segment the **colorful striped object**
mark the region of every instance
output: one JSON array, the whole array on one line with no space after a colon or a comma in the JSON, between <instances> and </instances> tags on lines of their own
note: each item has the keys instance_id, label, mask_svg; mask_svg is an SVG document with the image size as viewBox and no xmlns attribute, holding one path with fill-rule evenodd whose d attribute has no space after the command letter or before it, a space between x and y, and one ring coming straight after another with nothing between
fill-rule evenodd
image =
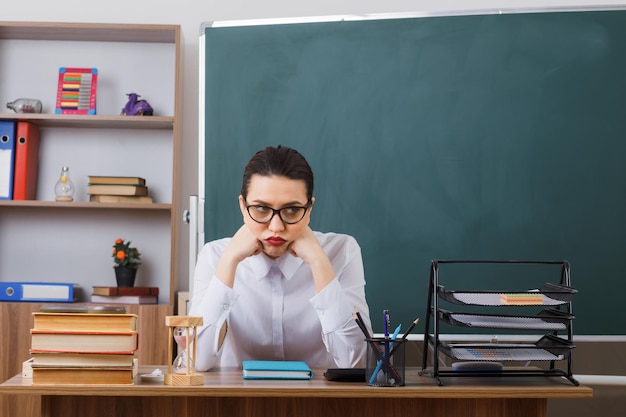
<instances>
[{"instance_id":1,"label":"colorful striped object","mask_svg":"<svg viewBox=\"0 0 626 417\"><path fill-rule=\"evenodd\" d=\"M59 72L56 106L56 114L96 114L96 92L98 73L97 68L74 68L60 67Z\"/></svg>"}]
</instances>

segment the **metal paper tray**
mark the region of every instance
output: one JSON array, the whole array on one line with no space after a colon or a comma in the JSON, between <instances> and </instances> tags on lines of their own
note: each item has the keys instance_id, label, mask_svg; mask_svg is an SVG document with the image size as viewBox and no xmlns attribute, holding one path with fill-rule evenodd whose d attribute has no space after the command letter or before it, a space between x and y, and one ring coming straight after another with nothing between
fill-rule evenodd
<instances>
[{"instance_id":1,"label":"metal paper tray","mask_svg":"<svg viewBox=\"0 0 626 417\"><path fill-rule=\"evenodd\" d=\"M536 315L532 316L508 315L455 312L440 309L439 313L439 317L446 322L452 325L477 328L508 329L518 329L549 330L553 331L566 330L569 323L574 317L573 315L553 309L543 309Z\"/></svg>"},{"instance_id":2,"label":"metal paper tray","mask_svg":"<svg viewBox=\"0 0 626 417\"><path fill-rule=\"evenodd\" d=\"M543 305L548 306L556 306L568 303L577 291L571 287L555 284L545 284L540 290L518 291L456 291L448 290L443 286L438 286L438 293L439 297L451 303L463 305L502 306L523 306L530 305L539 306ZM507 295L522 296L535 296L540 295L536 302L508 303L502 301L502 297Z\"/></svg>"},{"instance_id":3,"label":"metal paper tray","mask_svg":"<svg viewBox=\"0 0 626 417\"><path fill-rule=\"evenodd\" d=\"M568 341L551 335L546 335L534 344L442 344L440 347L442 352L451 358L459 360L482 361L497 361L501 362L512 361L551 361L562 360L568 357L574 345Z\"/></svg>"}]
</instances>

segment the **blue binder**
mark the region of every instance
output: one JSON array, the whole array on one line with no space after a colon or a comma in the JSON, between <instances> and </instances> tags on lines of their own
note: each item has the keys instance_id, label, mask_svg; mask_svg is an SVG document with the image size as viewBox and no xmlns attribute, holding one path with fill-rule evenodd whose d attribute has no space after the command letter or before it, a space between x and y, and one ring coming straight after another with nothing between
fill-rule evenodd
<instances>
[{"instance_id":1,"label":"blue binder","mask_svg":"<svg viewBox=\"0 0 626 417\"><path fill-rule=\"evenodd\" d=\"M76 300L76 296L74 292L74 288L75 284L71 283L45 282L0 282L0 301L20 301L43 302L72 302Z\"/></svg>"},{"instance_id":2,"label":"blue binder","mask_svg":"<svg viewBox=\"0 0 626 417\"><path fill-rule=\"evenodd\" d=\"M13 196L13 182L15 158L15 121L0 121L0 200L12 200Z\"/></svg>"}]
</instances>

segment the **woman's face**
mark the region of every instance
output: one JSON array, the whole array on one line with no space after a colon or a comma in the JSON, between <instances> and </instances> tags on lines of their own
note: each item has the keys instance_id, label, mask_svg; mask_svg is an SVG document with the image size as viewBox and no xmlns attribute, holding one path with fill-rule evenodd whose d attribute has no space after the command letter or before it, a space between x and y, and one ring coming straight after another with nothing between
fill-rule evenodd
<instances>
[{"instance_id":1,"label":"woman's face","mask_svg":"<svg viewBox=\"0 0 626 417\"><path fill-rule=\"evenodd\" d=\"M250 179L246 202L241 195L239 199L240 207L245 224L262 244L264 253L271 258L276 258L286 253L293 241L297 239L308 226L310 221L311 207L307 211L302 220L294 224L287 224L283 222L277 212L268 223L258 223L250 217L246 207L250 205L259 205L278 210L287 207L304 206L308 204L306 185L305 181L291 179L278 175L266 176L255 174Z\"/></svg>"}]
</instances>

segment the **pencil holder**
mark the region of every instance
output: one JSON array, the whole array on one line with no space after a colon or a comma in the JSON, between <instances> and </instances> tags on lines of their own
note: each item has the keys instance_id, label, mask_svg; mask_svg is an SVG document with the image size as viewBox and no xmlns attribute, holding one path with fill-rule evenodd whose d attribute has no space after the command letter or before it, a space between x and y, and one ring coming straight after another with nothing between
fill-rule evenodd
<instances>
[{"instance_id":1,"label":"pencil holder","mask_svg":"<svg viewBox=\"0 0 626 417\"><path fill-rule=\"evenodd\" d=\"M366 371L366 381L368 385L386 387L405 386L405 353L406 339L400 339L394 340L382 338L371 338L366 340L367 344Z\"/></svg>"}]
</instances>

